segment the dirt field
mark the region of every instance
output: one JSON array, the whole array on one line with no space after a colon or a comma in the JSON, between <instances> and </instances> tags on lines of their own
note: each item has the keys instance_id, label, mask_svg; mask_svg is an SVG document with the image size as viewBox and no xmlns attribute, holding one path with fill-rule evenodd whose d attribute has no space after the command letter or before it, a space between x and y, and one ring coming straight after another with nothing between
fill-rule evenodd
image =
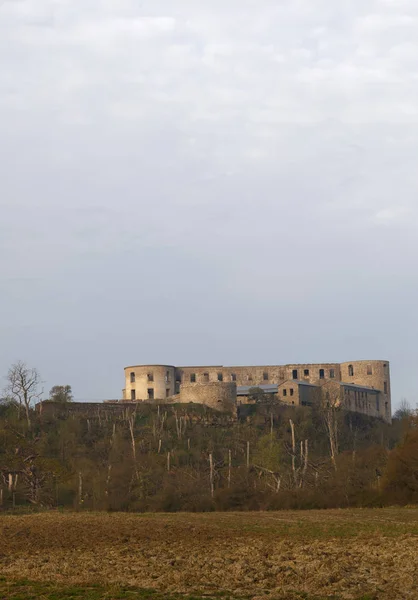
<instances>
[{"instance_id":1,"label":"dirt field","mask_svg":"<svg viewBox=\"0 0 418 600\"><path fill-rule=\"evenodd\" d=\"M120 585L163 592L166 599L176 593L198 596L216 596L222 593L233 598L329 598L348 599L369 598L396 600L418 598L418 509L383 509L378 510L326 511L263 513L159 514L152 515L128 514L55 513L0 517L0 598L38 598L125 598L144 597L145 592L123 591ZM13 582L24 579L31 582L18 585L32 585L50 582L56 587L99 585L92 595L42 595L36 591L27 595L13 595Z\"/></svg>"}]
</instances>

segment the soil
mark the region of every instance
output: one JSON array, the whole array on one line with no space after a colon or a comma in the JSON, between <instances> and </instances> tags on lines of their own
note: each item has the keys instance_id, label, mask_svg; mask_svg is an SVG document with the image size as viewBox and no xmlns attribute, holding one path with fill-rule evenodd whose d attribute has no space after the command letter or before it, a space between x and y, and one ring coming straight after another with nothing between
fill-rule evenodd
<instances>
[{"instance_id":1,"label":"soil","mask_svg":"<svg viewBox=\"0 0 418 600\"><path fill-rule=\"evenodd\" d=\"M341 510L294 512L251 513L165 514L44 513L21 516L0 516L0 575L9 580L53 581L61 584L119 584L171 593L216 595L223 593L237 597L266 598L293 598L303 594L325 598L357 599L363 597L392 600L417 599L418 593L418 508L405 509Z\"/></svg>"}]
</instances>

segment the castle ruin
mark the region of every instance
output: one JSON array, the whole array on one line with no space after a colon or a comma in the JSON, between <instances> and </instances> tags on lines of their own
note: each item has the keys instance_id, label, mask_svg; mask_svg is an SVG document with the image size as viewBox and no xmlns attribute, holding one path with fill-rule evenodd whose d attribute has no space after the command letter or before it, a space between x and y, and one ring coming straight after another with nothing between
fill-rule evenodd
<instances>
[{"instance_id":1,"label":"castle ruin","mask_svg":"<svg viewBox=\"0 0 418 600\"><path fill-rule=\"evenodd\" d=\"M292 405L312 405L318 402L332 403L350 411L361 413L391 422L390 366L387 360L370 360L339 363L309 364L291 364L280 366L247 366L233 367L215 366L177 367L169 365L148 365L130 366L125 368L125 386L123 393L123 402L159 401L203 404L218 410L233 410L240 404L250 403L254 389L276 402Z\"/></svg>"}]
</instances>

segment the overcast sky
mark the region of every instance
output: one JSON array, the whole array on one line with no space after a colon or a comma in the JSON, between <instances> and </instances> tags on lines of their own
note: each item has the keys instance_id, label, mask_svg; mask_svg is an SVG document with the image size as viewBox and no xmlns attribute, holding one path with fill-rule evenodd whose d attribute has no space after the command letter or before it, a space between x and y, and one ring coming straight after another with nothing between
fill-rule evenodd
<instances>
[{"instance_id":1,"label":"overcast sky","mask_svg":"<svg viewBox=\"0 0 418 600\"><path fill-rule=\"evenodd\" d=\"M120 398L124 366L144 363L228 365L390 359L394 405L404 396L413 404L418 401L418 277L418 1L412 0L141 0L0 0L0 375L5 375L10 364L19 358L40 370L47 392L53 384L72 384L76 399Z\"/></svg>"}]
</instances>

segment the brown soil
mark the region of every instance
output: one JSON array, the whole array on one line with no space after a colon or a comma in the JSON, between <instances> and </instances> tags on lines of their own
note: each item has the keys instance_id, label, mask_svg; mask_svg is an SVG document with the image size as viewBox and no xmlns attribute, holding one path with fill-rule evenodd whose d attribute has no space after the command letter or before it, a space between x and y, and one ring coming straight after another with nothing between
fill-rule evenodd
<instances>
[{"instance_id":1,"label":"brown soil","mask_svg":"<svg viewBox=\"0 0 418 600\"><path fill-rule=\"evenodd\" d=\"M418 597L418 509L382 509L375 510L260 513L162 514L150 515L71 513L51 513L20 516L1 516L0 521L0 574L8 579L25 578L32 580L71 583L118 583L170 592L215 594L223 591L238 596L287 598L296 592L319 596L352 599L368 594L379 599L398 600Z\"/></svg>"}]
</instances>

